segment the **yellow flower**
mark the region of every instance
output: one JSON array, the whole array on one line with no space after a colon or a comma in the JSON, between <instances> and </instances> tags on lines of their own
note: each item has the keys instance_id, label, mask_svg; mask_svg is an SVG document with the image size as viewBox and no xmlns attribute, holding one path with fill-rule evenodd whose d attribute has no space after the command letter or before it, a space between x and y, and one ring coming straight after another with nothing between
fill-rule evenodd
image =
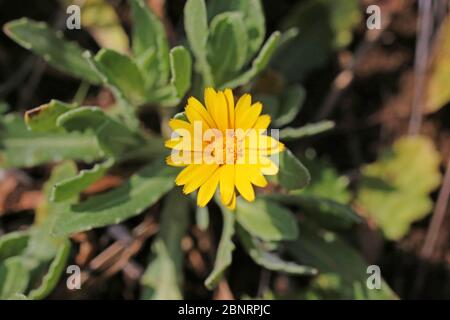
<instances>
[{"instance_id":1,"label":"yellow flower","mask_svg":"<svg viewBox=\"0 0 450 320\"><path fill-rule=\"evenodd\" d=\"M230 89L216 92L213 88L206 88L204 95L206 108L194 97L189 97L185 112L188 121L177 119L171 119L169 125L173 131L173 137L166 142L166 147L172 149L172 153L167 159L168 164L174 166L185 167L179 174L175 181L178 186L184 186L183 191L186 195L198 189L197 204L201 207L205 206L211 199L219 185L221 202L233 211L236 204L236 198L238 194L248 201L253 201L255 197L253 186L264 187L268 184L264 175L276 175L279 168L271 158L283 150L285 146L276 139L265 134L271 120L268 115L261 115L263 105L258 102L252 104L251 94L245 94L235 103L233 94Z\"/></svg>"}]
</instances>

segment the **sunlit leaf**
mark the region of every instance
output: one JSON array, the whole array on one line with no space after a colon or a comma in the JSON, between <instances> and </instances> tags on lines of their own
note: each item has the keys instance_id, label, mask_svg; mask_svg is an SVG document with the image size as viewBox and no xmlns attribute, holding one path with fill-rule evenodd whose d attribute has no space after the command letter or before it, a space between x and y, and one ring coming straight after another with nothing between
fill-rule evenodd
<instances>
[{"instance_id":1,"label":"sunlit leaf","mask_svg":"<svg viewBox=\"0 0 450 320\"><path fill-rule=\"evenodd\" d=\"M390 150L385 151L376 162L366 166L363 170L364 177L359 186L356 202L362 214L366 215L375 221L388 239L396 240L404 236L408 231L412 223L424 217L432 211L433 203L428 195L439 186L441 179L439 167L441 160L440 155L434 146L432 141L422 135L415 137L403 137L396 141Z\"/></svg>"}]
</instances>

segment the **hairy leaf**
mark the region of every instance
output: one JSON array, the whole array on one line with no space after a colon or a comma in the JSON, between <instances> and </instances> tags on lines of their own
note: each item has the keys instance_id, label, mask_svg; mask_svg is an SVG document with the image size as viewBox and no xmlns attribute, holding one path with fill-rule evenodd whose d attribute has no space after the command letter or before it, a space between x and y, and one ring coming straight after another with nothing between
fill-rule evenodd
<instances>
[{"instance_id":1,"label":"hairy leaf","mask_svg":"<svg viewBox=\"0 0 450 320\"><path fill-rule=\"evenodd\" d=\"M112 224L116 224L136 215L152 205L174 186L174 179L177 171L174 168L168 167L162 160L152 163L133 175L130 179L119 187L106 193L94 196L83 202L77 204L73 204L69 209L59 215L53 230L57 234L66 234L88 230Z\"/></svg>"},{"instance_id":2,"label":"hairy leaf","mask_svg":"<svg viewBox=\"0 0 450 320\"><path fill-rule=\"evenodd\" d=\"M66 159L80 160L88 163L101 158L105 155L99 146L96 137L88 133L38 133L27 130L23 119L15 114L8 114L0 119L0 167L6 168L15 167L30 167L49 162L60 161Z\"/></svg>"},{"instance_id":3,"label":"hairy leaf","mask_svg":"<svg viewBox=\"0 0 450 320\"><path fill-rule=\"evenodd\" d=\"M207 44L209 33L206 7L204 0L188 0L184 9L184 25L188 41L191 49L196 59L196 70L202 75L205 86L214 86L213 78L207 58Z\"/></svg>"},{"instance_id":4,"label":"hairy leaf","mask_svg":"<svg viewBox=\"0 0 450 320\"><path fill-rule=\"evenodd\" d=\"M208 15L211 21L217 15L226 12L239 12L243 17L242 21L244 22L246 36L248 43L248 47L246 47L246 56L245 61L248 62L257 52L260 48L265 38L265 20L263 8L260 0L229 0L225 1L217 0L208 0Z\"/></svg>"},{"instance_id":5,"label":"hairy leaf","mask_svg":"<svg viewBox=\"0 0 450 320\"><path fill-rule=\"evenodd\" d=\"M11 21L4 26L5 33L12 39L25 48L34 52L54 67L75 77L83 79L90 83L96 84L100 83L100 79L94 70L89 65L82 56L83 50L75 43L65 41L62 36L62 32L57 32L51 29L44 22L36 22L27 18Z\"/></svg>"},{"instance_id":6,"label":"hairy leaf","mask_svg":"<svg viewBox=\"0 0 450 320\"><path fill-rule=\"evenodd\" d=\"M143 73L153 73L157 69L157 79L156 83L160 85L164 85L167 83L169 75L169 48L164 27L162 23L150 9L143 0L130 0L133 15L132 18L134 22L133 26L132 45L134 55L139 58L143 55L148 54L148 50L150 49L154 50L156 57L148 66L146 69L143 69Z\"/></svg>"},{"instance_id":7,"label":"hairy leaf","mask_svg":"<svg viewBox=\"0 0 450 320\"><path fill-rule=\"evenodd\" d=\"M110 158L103 163L95 164L93 168L85 170L81 170L76 176L72 177L55 184L52 189L51 194L51 200L57 202L64 201L71 198L76 195L77 195L92 184L105 175L109 168L111 168L114 163L114 159Z\"/></svg>"},{"instance_id":8,"label":"hairy leaf","mask_svg":"<svg viewBox=\"0 0 450 320\"><path fill-rule=\"evenodd\" d=\"M242 85L246 84L262 71L268 65L273 54L279 43L281 34L276 30L269 38L262 48L258 55L253 62L250 69L234 79L229 81L219 87L223 88L235 88Z\"/></svg>"}]
</instances>

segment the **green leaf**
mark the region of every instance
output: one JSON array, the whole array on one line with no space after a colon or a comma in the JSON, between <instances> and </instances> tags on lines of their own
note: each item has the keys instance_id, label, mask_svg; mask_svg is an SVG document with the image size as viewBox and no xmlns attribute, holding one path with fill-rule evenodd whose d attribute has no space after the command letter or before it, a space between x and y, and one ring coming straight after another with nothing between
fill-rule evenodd
<instances>
[{"instance_id":1,"label":"green leaf","mask_svg":"<svg viewBox=\"0 0 450 320\"><path fill-rule=\"evenodd\" d=\"M103 157L104 155L98 144L97 140L94 136L87 133L38 133L29 131L26 127L23 118L15 114L8 114L0 119L0 167L4 168L17 167L30 167L49 162L71 159L83 161L88 163Z\"/></svg>"},{"instance_id":2,"label":"green leaf","mask_svg":"<svg viewBox=\"0 0 450 320\"><path fill-rule=\"evenodd\" d=\"M352 196L348 188L350 183L348 176L339 175L335 168L330 163L324 159L316 158L315 151L310 149L305 152L306 156L302 160L305 165L308 169L311 175L311 182L308 186L301 190L301 194L309 195L321 198L326 198L342 204L349 204Z\"/></svg>"},{"instance_id":3,"label":"green leaf","mask_svg":"<svg viewBox=\"0 0 450 320\"><path fill-rule=\"evenodd\" d=\"M229 0L225 1L217 0L208 0L208 15L212 21L216 15L226 12L239 12L242 16L245 27L245 31L248 44L245 61L248 62L259 50L265 38L265 20L263 8L260 0Z\"/></svg>"},{"instance_id":4,"label":"green leaf","mask_svg":"<svg viewBox=\"0 0 450 320\"><path fill-rule=\"evenodd\" d=\"M57 126L62 127L68 131L92 132L96 135L99 144L105 153L114 157L119 157L127 151L137 147L143 143L142 138L127 127L110 116L98 107L81 107L67 112L58 117L57 122Z\"/></svg>"},{"instance_id":5,"label":"green leaf","mask_svg":"<svg viewBox=\"0 0 450 320\"><path fill-rule=\"evenodd\" d=\"M205 286L210 290L214 289L218 284L222 278L226 269L231 265L232 261L232 254L235 248L232 238L235 232L235 219L234 214L222 207L223 223L223 228L221 237L217 251L216 258L213 269L211 273L205 281Z\"/></svg>"},{"instance_id":6,"label":"green leaf","mask_svg":"<svg viewBox=\"0 0 450 320\"><path fill-rule=\"evenodd\" d=\"M139 105L143 103L147 100L147 91L143 77L136 63L128 57L112 50L106 49L101 49L97 54L94 59L90 59L89 55L85 55L88 60L93 64L93 66L97 71L106 85L110 86L114 93L120 98L124 98L134 105Z\"/></svg>"},{"instance_id":7,"label":"green leaf","mask_svg":"<svg viewBox=\"0 0 450 320\"><path fill-rule=\"evenodd\" d=\"M191 56L187 50L183 46L179 46L174 48L170 52L170 62L172 78L171 79L170 84L174 89L176 98L180 99L183 98L186 93L189 89L191 84L192 64Z\"/></svg>"},{"instance_id":8,"label":"green leaf","mask_svg":"<svg viewBox=\"0 0 450 320\"><path fill-rule=\"evenodd\" d=\"M159 75L155 72L149 72L145 70L155 70L154 65L158 63L157 56L156 52L154 48L150 48L136 58L135 56L135 62L140 70L143 77L145 81L145 88L151 88L155 87L156 83L159 79L158 77Z\"/></svg>"},{"instance_id":9,"label":"green leaf","mask_svg":"<svg viewBox=\"0 0 450 320\"><path fill-rule=\"evenodd\" d=\"M286 273L300 275L314 275L318 272L315 269L307 266L300 265L294 262L286 261L281 258L277 254L266 249L263 242L253 237L241 227L238 227L238 234L241 242L243 246L246 251L254 261L254 262L263 267L269 270Z\"/></svg>"},{"instance_id":10,"label":"green leaf","mask_svg":"<svg viewBox=\"0 0 450 320\"><path fill-rule=\"evenodd\" d=\"M0 263L0 299L7 299L11 298L16 294L23 294L27 288L29 282L30 276L29 272L24 263L23 259L20 257L11 257Z\"/></svg>"},{"instance_id":11,"label":"green leaf","mask_svg":"<svg viewBox=\"0 0 450 320\"><path fill-rule=\"evenodd\" d=\"M76 173L76 165L72 162L64 162L53 169L51 177L45 184L43 188L44 200L37 206L35 222L25 235L16 233L3 237L0 241L0 254L11 255L0 264L0 297L14 299L19 298L28 298L24 294L27 289L31 290L29 298L34 299L43 299L55 288L66 262L71 248L71 242L66 237L54 237L50 234L55 218L69 203L77 200L77 195L64 203L56 204L49 201L50 188L54 183L72 176ZM41 275L44 271L47 272L41 280ZM39 284L38 288L33 289L34 284Z\"/></svg>"},{"instance_id":12,"label":"green leaf","mask_svg":"<svg viewBox=\"0 0 450 320\"><path fill-rule=\"evenodd\" d=\"M136 58L146 54L147 50L152 49L156 52L156 59L145 69L143 69L143 73L157 72L157 84L164 85L168 82L169 72L169 47L167 41L166 34L164 26L156 16L147 6L143 0L130 0L133 15L132 18L134 22L133 26L132 43L133 52Z\"/></svg>"},{"instance_id":13,"label":"green leaf","mask_svg":"<svg viewBox=\"0 0 450 320\"><path fill-rule=\"evenodd\" d=\"M135 216L158 201L162 196L174 186L175 175L177 171L173 168L169 167L161 160L153 163L145 167L134 175L126 182L118 188L102 194L94 196L83 202L73 205L67 210L59 215L53 230L57 234L66 234L89 230L95 228L113 224L117 224L131 217Z\"/></svg>"},{"instance_id":14,"label":"green leaf","mask_svg":"<svg viewBox=\"0 0 450 320\"><path fill-rule=\"evenodd\" d=\"M245 201L241 199L237 200L236 214L236 218L239 224L247 231L251 234L263 240L269 241L290 240L295 239L298 235L298 230L296 220L290 211L268 200L260 198L251 203Z\"/></svg>"},{"instance_id":15,"label":"green leaf","mask_svg":"<svg viewBox=\"0 0 450 320\"><path fill-rule=\"evenodd\" d=\"M229 88L233 89L239 86L247 84L249 82L257 75L263 70L264 70L269 63L272 56L279 43L281 34L276 30L269 38L262 48L258 55L253 62L251 68L236 78L220 86L222 88Z\"/></svg>"},{"instance_id":16,"label":"green leaf","mask_svg":"<svg viewBox=\"0 0 450 320\"><path fill-rule=\"evenodd\" d=\"M58 183L53 186L51 194L51 201L59 202L64 201L77 195L92 184L105 175L108 170L113 166L114 162L113 158L110 158L103 163L95 164L93 168L85 170L81 170L76 176L69 178Z\"/></svg>"},{"instance_id":17,"label":"green leaf","mask_svg":"<svg viewBox=\"0 0 450 320\"><path fill-rule=\"evenodd\" d=\"M57 100L52 100L48 103L40 106L27 111L25 114L25 121L29 130L36 132L47 132L51 131L54 132L62 130L56 126L56 122L57 118L64 113L74 108L76 106L69 104L67 104Z\"/></svg>"},{"instance_id":18,"label":"green leaf","mask_svg":"<svg viewBox=\"0 0 450 320\"><path fill-rule=\"evenodd\" d=\"M63 272L67 262L70 253L71 245L70 241L66 240L59 248L47 272L43 278L41 283L38 288L31 290L28 296L30 299L37 300L43 299L50 294L57 284Z\"/></svg>"},{"instance_id":19,"label":"green leaf","mask_svg":"<svg viewBox=\"0 0 450 320\"><path fill-rule=\"evenodd\" d=\"M36 22L26 17L21 19L12 21L4 25L4 30L7 35L23 47L34 52L54 67L75 77L80 78L92 84L98 84L101 80L85 60L82 56L82 49L75 43L65 41L62 36L62 32L57 32L51 29L43 22Z\"/></svg>"},{"instance_id":20,"label":"green leaf","mask_svg":"<svg viewBox=\"0 0 450 320\"><path fill-rule=\"evenodd\" d=\"M293 205L301 208L303 213L310 219L316 221L319 225L332 230L338 229L345 229L351 227L356 223L360 223L362 219L348 206L339 203L329 199L307 194L303 194L303 192L301 193L284 195L285 194L278 194L268 195L267 198L281 203L285 205Z\"/></svg>"},{"instance_id":21,"label":"green leaf","mask_svg":"<svg viewBox=\"0 0 450 320\"><path fill-rule=\"evenodd\" d=\"M441 158L433 143L429 138L422 136L401 138L394 143L391 150L384 152L376 162L366 166L362 171L364 178L359 185L356 202L362 214L367 215L379 226L388 239L396 240L406 235L412 223L424 217L432 211L433 202L428 195L439 186L441 181L440 165Z\"/></svg>"},{"instance_id":22,"label":"green leaf","mask_svg":"<svg viewBox=\"0 0 450 320\"><path fill-rule=\"evenodd\" d=\"M337 299L354 299L361 296L361 292L365 299L396 299L395 295L383 280L380 290L369 290L366 284L368 277L367 269L368 265L362 258L357 251L348 245L334 233L328 232L313 228L305 224L302 224L302 231L298 239L293 242L287 243L288 252L300 263L314 267L320 272L319 277L316 277L312 284L312 288L320 288L315 294L315 298L322 299L328 298ZM324 282L325 278L329 279L331 274L335 280L330 287L329 281Z\"/></svg>"},{"instance_id":23,"label":"green leaf","mask_svg":"<svg viewBox=\"0 0 450 320\"><path fill-rule=\"evenodd\" d=\"M289 123L293 121L299 112L301 107L302 106L306 96L306 92L304 88L299 85L295 85L288 88L284 91L280 97L279 108L273 122L275 127L280 127Z\"/></svg>"},{"instance_id":24,"label":"green leaf","mask_svg":"<svg viewBox=\"0 0 450 320\"><path fill-rule=\"evenodd\" d=\"M128 37L121 24L121 22L113 6L105 0L85 0L81 5L81 22L83 29L86 28L102 49L103 48L111 49L126 54L129 50L129 44Z\"/></svg>"},{"instance_id":25,"label":"green leaf","mask_svg":"<svg viewBox=\"0 0 450 320\"><path fill-rule=\"evenodd\" d=\"M289 10L289 14L281 21L281 30L286 30L293 27L297 27L299 31L298 36L293 39L282 48L274 59L274 66L283 73L289 82L298 81L302 80L315 69L322 67L332 55L333 51L342 49L352 42L353 35L353 31L360 23L363 16L358 0L335 1L321 0L309 0L300 2Z\"/></svg>"},{"instance_id":26,"label":"green leaf","mask_svg":"<svg viewBox=\"0 0 450 320\"><path fill-rule=\"evenodd\" d=\"M248 40L243 19L242 14L238 12L227 12L215 16L211 23L210 30L210 36L208 42L208 57L214 76L216 85L219 85L234 75L243 67L246 62L247 46Z\"/></svg>"},{"instance_id":27,"label":"green leaf","mask_svg":"<svg viewBox=\"0 0 450 320\"><path fill-rule=\"evenodd\" d=\"M143 296L144 299L156 299L160 300L173 299L182 299L183 263L184 255L181 246L181 241L187 230L189 219L189 206L186 197L178 190L172 190L166 199L164 208L161 214L161 219L160 230L157 238L152 245L152 258L141 280L144 289Z\"/></svg>"},{"instance_id":28,"label":"green leaf","mask_svg":"<svg viewBox=\"0 0 450 320\"><path fill-rule=\"evenodd\" d=\"M214 86L213 76L207 58L207 44L209 32L208 29L208 24L206 8L204 0L187 0L184 10L184 24L187 38L191 49L196 59L196 70L202 75L205 86Z\"/></svg>"},{"instance_id":29,"label":"green leaf","mask_svg":"<svg viewBox=\"0 0 450 320\"><path fill-rule=\"evenodd\" d=\"M289 190L301 189L308 185L310 181L310 175L307 169L303 165L300 160L295 157L290 150L286 149L284 152L280 153L279 166L278 180L281 185L285 188Z\"/></svg>"},{"instance_id":30,"label":"green leaf","mask_svg":"<svg viewBox=\"0 0 450 320\"><path fill-rule=\"evenodd\" d=\"M4 235L0 237L0 261L6 260L7 258L18 255L26 248L29 238L29 231L15 231L17 232L12 232Z\"/></svg>"},{"instance_id":31,"label":"green leaf","mask_svg":"<svg viewBox=\"0 0 450 320\"><path fill-rule=\"evenodd\" d=\"M287 141L300 139L316 135L330 130L335 127L335 123L332 121L321 121L321 122L309 124L298 128L294 128L288 127L280 130L279 135L280 140L284 140Z\"/></svg>"},{"instance_id":32,"label":"green leaf","mask_svg":"<svg viewBox=\"0 0 450 320\"><path fill-rule=\"evenodd\" d=\"M450 102L450 90L448 84L450 81L450 15L447 15L446 19L443 21L435 41L436 46L434 47L434 51L432 55L426 88L426 112L435 112Z\"/></svg>"}]
</instances>

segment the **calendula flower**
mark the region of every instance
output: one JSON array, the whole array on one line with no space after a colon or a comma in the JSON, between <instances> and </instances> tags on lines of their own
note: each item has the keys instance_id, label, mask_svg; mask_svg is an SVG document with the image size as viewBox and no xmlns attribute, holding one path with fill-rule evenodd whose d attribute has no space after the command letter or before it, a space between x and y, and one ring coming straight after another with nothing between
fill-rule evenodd
<instances>
[{"instance_id":1,"label":"calendula flower","mask_svg":"<svg viewBox=\"0 0 450 320\"><path fill-rule=\"evenodd\" d=\"M258 102L252 104L252 98L250 94L245 94L235 103L233 94L230 89L216 92L213 88L206 88L204 95L206 108L194 97L189 98L185 111L186 119L171 119L169 125L173 131L172 138L166 142L166 147L172 149L172 153L166 160L168 164L174 166L185 167L176 178L175 183L179 186L183 186L183 193L189 194L199 189L197 199L198 206L203 207L210 201L219 186L220 192L220 199L225 206L232 210L236 207L236 198L239 194L248 201L252 201L256 198L253 186L264 187L268 184L264 175L275 175L278 171L278 166L273 160L273 156L284 150L284 145L274 138L266 134L271 120L268 115L261 115L263 106Z\"/></svg>"}]
</instances>

